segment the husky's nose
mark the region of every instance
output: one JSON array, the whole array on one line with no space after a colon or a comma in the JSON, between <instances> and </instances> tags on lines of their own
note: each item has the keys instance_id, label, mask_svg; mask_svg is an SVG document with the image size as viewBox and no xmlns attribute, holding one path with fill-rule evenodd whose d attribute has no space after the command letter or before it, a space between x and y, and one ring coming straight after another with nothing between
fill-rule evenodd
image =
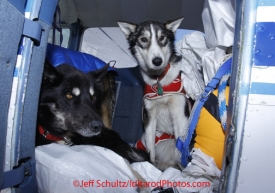
<instances>
[{"instance_id":1,"label":"husky's nose","mask_svg":"<svg viewBox=\"0 0 275 193\"><path fill-rule=\"evenodd\" d=\"M89 125L90 129L94 132L100 132L103 126L103 123L100 121L93 121L89 123Z\"/></svg>"},{"instance_id":2,"label":"husky's nose","mask_svg":"<svg viewBox=\"0 0 275 193\"><path fill-rule=\"evenodd\" d=\"M155 66L160 66L162 63L162 59L158 57L157 57L153 59L152 62Z\"/></svg>"}]
</instances>

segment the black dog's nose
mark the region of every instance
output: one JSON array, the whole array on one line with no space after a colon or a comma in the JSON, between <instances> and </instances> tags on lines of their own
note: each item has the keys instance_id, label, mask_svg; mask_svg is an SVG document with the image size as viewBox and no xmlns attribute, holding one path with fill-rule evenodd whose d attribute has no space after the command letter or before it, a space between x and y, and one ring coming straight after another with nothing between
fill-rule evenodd
<instances>
[{"instance_id":1,"label":"black dog's nose","mask_svg":"<svg viewBox=\"0 0 275 193\"><path fill-rule=\"evenodd\" d=\"M100 121L93 121L89 123L89 126L92 131L97 132L101 131L102 127L103 127L103 123Z\"/></svg>"},{"instance_id":2,"label":"black dog's nose","mask_svg":"<svg viewBox=\"0 0 275 193\"><path fill-rule=\"evenodd\" d=\"M155 66L160 66L162 63L162 59L158 57L157 57L153 59L152 62Z\"/></svg>"}]
</instances>

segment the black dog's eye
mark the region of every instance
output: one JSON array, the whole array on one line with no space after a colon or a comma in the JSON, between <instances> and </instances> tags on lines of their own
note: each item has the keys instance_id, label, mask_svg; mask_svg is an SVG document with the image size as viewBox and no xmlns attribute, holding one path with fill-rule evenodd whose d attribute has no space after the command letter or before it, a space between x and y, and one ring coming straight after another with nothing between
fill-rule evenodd
<instances>
[{"instance_id":1,"label":"black dog's eye","mask_svg":"<svg viewBox=\"0 0 275 193\"><path fill-rule=\"evenodd\" d=\"M73 98L73 94L69 93L67 93L66 96L67 99L72 99Z\"/></svg>"},{"instance_id":2,"label":"black dog's eye","mask_svg":"<svg viewBox=\"0 0 275 193\"><path fill-rule=\"evenodd\" d=\"M147 41L149 40L145 37L142 37L140 40L145 43L149 42Z\"/></svg>"},{"instance_id":3,"label":"black dog's eye","mask_svg":"<svg viewBox=\"0 0 275 193\"><path fill-rule=\"evenodd\" d=\"M91 98L93 101L96 100L96 96L94 95L92 95Z\"/></svg>"},{"instance_id":4,"label":"black dog's eye","mask_svg":"<svg viewBox=\"0 0 275 193\"><path fill-rule=\"evenodd\" d=\"M163 41L165 37L164 35L161 35L159 39L159 41Z\"/></svg>"}]
</instances>

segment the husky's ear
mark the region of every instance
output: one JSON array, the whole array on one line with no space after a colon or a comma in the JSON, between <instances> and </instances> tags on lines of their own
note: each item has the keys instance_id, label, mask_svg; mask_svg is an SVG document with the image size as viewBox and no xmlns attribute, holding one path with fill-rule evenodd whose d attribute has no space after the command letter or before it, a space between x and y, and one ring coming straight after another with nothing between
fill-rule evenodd
<instances>
[{"instance_id":1,"label":"husky's ear","mask_svg":"<svg viewBox=\"0 0 275 193\"><path fill-rule=\"evenodd\" d=\"M116 23L118 24L120 28L126 36L126 38L128 38L130 34L135 32L137 25L130 23L119 21Z\"/></svg>"},{"instance_id":2,"label":"husky's ear","mask_svg":"<svg viewBox=\"0 0 275 193\"><path fill-rule=\"evenodd\" d=\"M109 66L109 64L106 64L105 66L100 69L99 69L95 71L89 72L89 74L96 82L100 82L103 77L106 76Z\"/></svg>"},{"instance_id":3,"label":"husky's ear","mask_svg":"<svg viewBox=\"0 0 275 193\"><path fill-rule=\"evenodd\" d=\"M165 25L166 29L171 30L174 34L184 18L182 16L181 18L171 21L167 22Z\"/></svg>"},{"instance_id":4,"label":"husky's ear","mask_svg":"<svg viewBox=\"0 0 275 193\"><path fill-rule=\"evenodd\" d=\"M51 84L57 84L62 80L62 76L61 75L50 62L46 59L44 65L43 79L43 83L49 84L53 85Z\"/></svg>"}]
</instances>

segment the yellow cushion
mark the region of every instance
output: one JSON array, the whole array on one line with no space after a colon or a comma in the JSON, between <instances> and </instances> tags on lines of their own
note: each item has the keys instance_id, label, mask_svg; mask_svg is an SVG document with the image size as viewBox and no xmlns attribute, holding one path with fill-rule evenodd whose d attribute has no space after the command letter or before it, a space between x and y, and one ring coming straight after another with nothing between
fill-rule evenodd
<instances>
[{"instance_id":1,"label":"yellow cushion","mask_svg":"<svg viewBox=\"0 0 275 193\"><path fill-rule=\"evenodd\" d=\"M196 148L200 148L204 153L214 158L215 161L219 169L221 169L223 156L224 146L225 136L222 128L220 123L204 108L202 108L199 120L196 129L196 134L194 147ZM229 88L227 86L226 91L226 102L228 106ZM217 90L216 90L212 93L217 96Z\"/></svg>"}]
</instances>

